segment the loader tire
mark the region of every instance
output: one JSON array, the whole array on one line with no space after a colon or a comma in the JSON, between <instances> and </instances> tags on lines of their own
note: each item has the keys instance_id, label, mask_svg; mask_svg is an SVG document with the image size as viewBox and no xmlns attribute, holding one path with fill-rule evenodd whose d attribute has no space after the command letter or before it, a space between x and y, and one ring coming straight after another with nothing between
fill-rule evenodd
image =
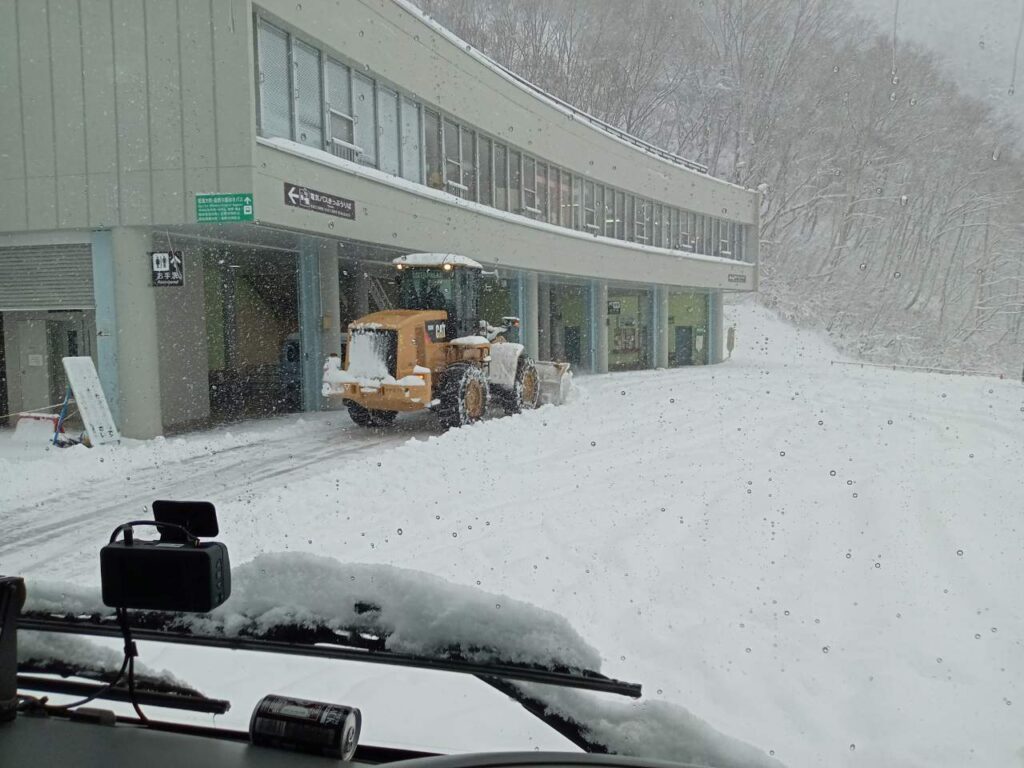
<instances>
[{"instance_id":1,"label":"loader tire","mask_svg":"<svg viewBox=\"0 0 1024 768\"><path fill-rule=\"evenodd\" d=\"M389 411L368 409L357 403L350 401L347 404L349 415L353 422L360 426L368 428L383 428L391 425L397 416L397 412Z\"/></svg>"},{"instance_id":2,"label":"loader tire","mask_svg":"<svg viewBox=\"0 0 1024 768\"><path fill-rule=\"evenodd\" d=\"M532 361L525 357L519 357L514 382L512 388L504 390L501 394L502 406L507 414L517 414L525 410L531 410L537 408L540 403L540 381L538 372Z\"/></svg>"},{"instance_id":3,"label":"loader tire","mask_svg":"<svg viewBox=\"0 0 1024 768\"><path fill-rule=\"evenodd\" d=\"M441 424L446 428L454 428L477 422L486 415L490 396L488 381L483 371L478 367L468 364L459 363L450 366L442 373L439 389L439 402L435 410Z\"/></svg>"}]
</instances>

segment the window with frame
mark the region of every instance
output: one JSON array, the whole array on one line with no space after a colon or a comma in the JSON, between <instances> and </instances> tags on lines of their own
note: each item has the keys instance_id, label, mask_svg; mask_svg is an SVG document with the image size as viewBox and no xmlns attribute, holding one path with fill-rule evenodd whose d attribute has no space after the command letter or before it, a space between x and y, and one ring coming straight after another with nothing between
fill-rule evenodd
<instances>
[{"instance_id":1,"label":"window with frame","mask_svg":"<svg viewBox=\"0 0 1024 768\"><path fill-rule=\"evenodd\" d=\"M547 164L541 162L537 162L536 167L536 185L537 207L539 211L538 218L542 221L549 221L548 208L549 204L548 195L548 168Z\"/></svg>"},{"instance_id":2,"label":"window with frame","mask_svg":"<svg viewBox=\"0 0 1024 768\"><path fill-rule=\"evenodd\" d=\"M615 205L616 191L610 187L606 189L604 201L604 233L606 237L616 238L616 216Z\"/></svg>"},{"instance_id":3,"label":"window with frame","mask_svg":"<svg viewBox=\"0 0 1024 768\"><path fill-rule=\"evenodd\" d=\"M594 203L595 217L595 224L593 231L597 234L603 234L604 230L604 218L605 208L604 204L605 190L604 186L597 184L595 187L595 199Z\"/></svg>"},{"instance_id":4,"label":"window with frame","mask_svg":"<svg viewBox=\"0 0 1024 768\"><path fill-rule=\"evenodd\" d=\"M267 23L261 19L259 23L258 34L260 117L260 131L262 136L271 137L291 138L291 107L288 38L288 34Z\"/></svg>"},{"instance_id":5,"label":"window with frame","mask_svg":"<svg viewBox=\"0 0 1024 768\"><path fill-rule=\"evenodd\" d=\"M493 186L493 158L492 154L493 142L488 138L480 135L478 144L479 158L479 201L484 204L490 206L494 205Z\"/></svg>"},{"instance_id":6,"label":"window with frame","mask_svg":"<svg viewBox=\"0 0 1024 768\"><path fill-rule=\"evenodd\" d=\"M593 181L588 180L583 182L582 204L583 214L583 227L586 231L593 232L597 230L596 220L595 199L595 190Z\"/></svg>"},{"instance_id":7,"label":"window with frame","mask_svg":"<svg viewBox=\"0 0 1024 768\"><path fill-rule=\"evenodd\" d=\"M420 104L402 95L400 104L401 126L401 173L404 178L410 181L422 183L423 169L421 155L421 134L422 136Z\"/></svg>"},{"instance_id":8,"label":"window with frame","mask_svg":"<svg viewBox=\"0 0 1024 768\"><path fill-rule=\"evenodd\" d=\"M476 148L477 136L475 132L460 125L460 132L462 155L462 183L466 189L465 194L466 199L477 201L477 152Z\"/></svg>"},{"instance_id":9,"label":"window with frame","mask_svg":"<svg viewBox=\"0 0 1024 768\"><path fill-rule=\"evenodd\" d=\"M495 192L495 207L505 211L509 210L508 150L505 145L494 143L494 170Z\"/></svg>"},{"instance_id":10,"label":"window with frame","mask_svg":"<svg viewBox=\"0 0 1024 768\"><path fill-rule=\"evenodd\" d=\"M522 197L522 182L521 153L510 149L508 154L509 160L509 209L514 212L520 212L523 206Z\"/></svg>"},{"instance_id":11,"label":"window with frame","mask_svg":"<svg viewBox=\"0 0 1024 768\"><path fill-rule=\"evenodd\" d=\"M354 124L352 116L350 73L348 67L329 58L326 65L326 104L328 120L328 129L327 148L332 153L347 160L355 160L358 149L354 142Z\"/></svg>"},{"instance_id":12,"label":"window with frame","mask_svg":"<svg viewBox=\"0 0 1024 768\"><path fill-rule=\"evenodd\" d=\"M397 92L388 88L378 85L377 93L379 169L397 176L400 169L399 106L399 96Z\"/></svg>"},{"instance_id":13,"label":"window with frame","mask_svg":"<svg viewBox=\"0 0 1024 768\"><path fill-rule=\"evenodd\" d=\"M627 240L626 213L626 196L624 192L620 191L615 191L614 221L614 235L616 239L623 240Z\"/></svg>"},{"instance_id":14,"label":"window with frame","mask_svg":"<svg viewBox=\"0 0 1024 768\"><path fill-rule=\"evenodd\" d=\"M582 179L578 176L573 176L572 183L572 192L573 196L572 203L572 225L573 229L579 230L583 229L582 187Z\"/></svg>"},{"instance_id":15,"label":"window with frame","mask_svg":"<svg viewBox=\"0 0 1024 768\"><path fill-rule=\"evenodd\" d=\"M462 165L461 136L458 124L446 117L442 124L444 156L445 189L459 197L465 197L466 188L462 181Z\"/></svg>"},{"instance_id":16,"label":"window with frame","mask_svg":"<svg viewBox=\"0 0 1024 768\"><path fill-rule=\"evenodd\" d=\"M323 129L322 67L319 50L301 41L292 38L292 52L294 76L293 86L295 125L295 140L301 143L321 150L324 146Z\"/></svg>"},{"instance_id":17,"label":"window with frame","mask_svg":"<svg viewBox=\"0 0 1024 768\"><path fill-rule=\"evenodd\" d=\"M650 206L652 213L651 221L652 227L650 234L652 244L656 247L662 246L662 205L655 203Z\"/></svg>"},{"instance_id":18,"label":"window with frame","mask_svg":"<svg viewBox=\"0 0 1024 768\"><path fill-rule=\"evenodd\" d=\"M444 189L443 155L441 141L441 121L438 113L428 109L423 109L424 131L424 160L427 186L436 189Z\"/></svg>"},{"instance_id":19,"label":"window with frame","mask_svg":"<svg viewBox=\"0 0 1024 768\"><path fill-rule=\"evenodd\" d=\"M358 72L352 72L353 118L354 116L355 142L360 148L361 152L357 158L360 163L377 167L376 116L374 81Z\"/></svg>"},{"instance_id":20,"label":"window with frame","mask_svg":"<svg viewBox=\"0 0 1024 768\"><path fill-rule=\"evenodd\" d=\"M640 198L636 198L635 204L634 229L634 240L639 243L648 243L648 224L650 216L649 209L649 202Z\"/></svg>"},{"instance_id":21,"label":"window with frame","mask_svg":"<svg viewBox=\"0 0 1024 768\"><path fill-rule=\"evenodd\" d=\"M571 227L572 217L572 204L571 195L572 186L571 182L572 178L571 174L564 169L561 170L561 181L558 223L562 226L567 227Z\"/></svg>"},{"instance_id":22,"label":"window with frame","mask_svg":"<svg viewBox=\"0 0 1024 768\"><path fill-rule=\"evenodd\" d=\"M631 242L635 241L635 209L636 211L635 199L633 195L627 195L625 200L626 204L625 209L625 239Z\"/></svg>"},{"instance_id":23,"label":"window with frame","mask_svg":"<svg viewBox=\"0 0 1024 768\"><path fill-rule=\"evenodd\" d=\"M562 173L561 169L551 164L548 168L548 215L547 220L554 224L559 224L560 200L560 178Z\"/></svg>"},{"instance_id":24,"label":"window with frame","mask_svg":"<svg viewBox=\"0 0 1024 768\"><path fill-rule=\"evenodd\" d=\"M537 217L540 213L537 203L537 193L536 160L525 154L522 158L522 168L523 212L533 217Z\"/></svg>"}]
</instances>

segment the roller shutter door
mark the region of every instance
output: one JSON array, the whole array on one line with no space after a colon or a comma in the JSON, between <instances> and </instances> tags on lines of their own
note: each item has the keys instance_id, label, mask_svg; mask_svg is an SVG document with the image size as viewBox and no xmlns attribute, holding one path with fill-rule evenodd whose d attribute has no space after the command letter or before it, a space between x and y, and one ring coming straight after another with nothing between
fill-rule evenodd
<instances>
[{"instance_id":1,"label":"roller shutter door","mask_svg":"<svg viewBox=\"0 0 1024 768\"><path fill-rule=\"evenodd\" d=\"M89 244L64 245L21 247L0 247L0 311L80 309L94 308L91 249Z\"/></svg>"}]
</instances>

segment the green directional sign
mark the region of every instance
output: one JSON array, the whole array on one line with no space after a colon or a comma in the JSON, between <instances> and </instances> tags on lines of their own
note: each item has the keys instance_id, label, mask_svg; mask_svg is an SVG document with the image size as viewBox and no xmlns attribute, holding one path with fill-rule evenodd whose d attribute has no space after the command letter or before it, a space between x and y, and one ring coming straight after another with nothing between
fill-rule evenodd
<instances>
[{"instance_id":1,"label":"green directional sign","mask_svg":"<svg viewBox=\"0 0 1024 768\"><path fill-rule=\"evenodd\" d=\"M196 215L198 223L212 223L253 221L253 195L249 193L227 193L223 194L196 194Z\"/></svg>"}]
</instances>

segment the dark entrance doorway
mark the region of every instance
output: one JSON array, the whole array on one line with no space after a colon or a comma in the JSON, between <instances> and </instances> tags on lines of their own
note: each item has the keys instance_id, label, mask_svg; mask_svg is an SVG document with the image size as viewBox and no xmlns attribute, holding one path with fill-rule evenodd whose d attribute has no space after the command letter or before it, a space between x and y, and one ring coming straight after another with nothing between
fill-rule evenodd
<instances>
[{"instance_id":1,"label":"dark entrance doorway","mask_svg":"<svg viewBox=\"0 0 1024 768\"><path fill-rule=\"evenodd\" d=\"M211 418L216 422L294 412L301 409L301 368L299 364L298 265L294 254L270 251L210 249L204 253L204 286L208 351Z\"/></svg>"},{"instance_id":2,"label":"dark entrance doorway","mask_svg":"<svg viewBox=\"0 0 1024 768\"><path fill-rule=\"evenodd\" d=\"M692 326L675 326L675 336L674 365L678 366L689 365L693 364L693 354L694 330Z\"/></svg>"}]
</instances>

